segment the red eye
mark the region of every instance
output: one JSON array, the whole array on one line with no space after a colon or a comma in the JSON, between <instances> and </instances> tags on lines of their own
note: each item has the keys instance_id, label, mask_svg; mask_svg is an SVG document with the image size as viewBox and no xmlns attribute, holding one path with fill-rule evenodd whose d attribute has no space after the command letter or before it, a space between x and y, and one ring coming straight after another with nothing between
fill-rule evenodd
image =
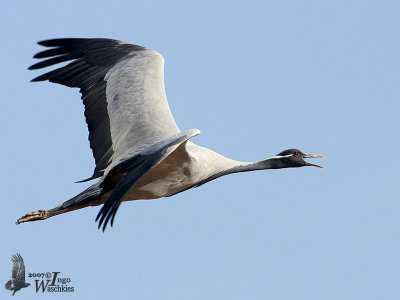
<instances>
[{"instance_id":1,"label":"red eye","mask_svg":"<svg viewBox=\"0 0 400 300\"><path fill-rule=\"evenodd\" d=\"M293 154L295 156L299 155L297 154L299 153L295 151Z\"/></svg>"}]
</instances>

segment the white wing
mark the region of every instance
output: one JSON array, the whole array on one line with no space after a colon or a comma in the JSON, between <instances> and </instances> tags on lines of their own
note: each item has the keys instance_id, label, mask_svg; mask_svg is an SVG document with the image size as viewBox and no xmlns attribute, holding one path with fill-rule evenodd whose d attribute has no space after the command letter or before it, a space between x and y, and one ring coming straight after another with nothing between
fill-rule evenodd
<instances>
[{"instance_id":1,"label":"white wing","mask_svg":"<svg viewBox=\"0 0 400 300\"><path fill-rule=\"evenodd\" d=\"M37 53L34 58L49 58L30 67L29 69L37 69L72 60L69 64L35 78L31 81L42 81L46 80L72 87L79 87L85 107L85 115L89 131L89 139L96 165L93 175L90 179L102 176L104 170L113 160L137 153L153 144L180 131L170 111L165 93L163 68L164 64L163 56L153 50L119 41L108 39L82 39L68 38L42 41L40 45L53 48Z\"/></svg>"},{"instance_id":2,"label":"white wing","mask_svg":"<svg viewBox=\"0 0 400 300\"><path fill-rule=\"evenodd\" d=\"M154 50L147 49L136 53L119 62L106 74L105 79L107 83L107 99L113 150L115 158L124 156L128 153L132 154L133 149L137 153L163 139L171 136L179 131L170 111L167 101L164 86L164 60L162 56Z\"/></svg>"}]
</instances>

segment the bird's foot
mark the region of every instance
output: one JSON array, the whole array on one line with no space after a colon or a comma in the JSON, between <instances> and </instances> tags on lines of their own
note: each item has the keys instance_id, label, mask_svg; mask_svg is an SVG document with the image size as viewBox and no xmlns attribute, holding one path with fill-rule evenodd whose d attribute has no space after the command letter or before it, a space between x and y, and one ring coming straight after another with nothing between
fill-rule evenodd
<instances>
[{"instance_id":1,"label":"bird's foot","mask_svg":"<svg viewBox=\"0 0 400 300\"><path fill-rule=\"evenodd\" d=\"M43 220L47 218L45 210L37 210L39 211L35 211L28 213L16 221L16 224L21 224L21 223L34 221Z\"/></svg>"}]
</instances>

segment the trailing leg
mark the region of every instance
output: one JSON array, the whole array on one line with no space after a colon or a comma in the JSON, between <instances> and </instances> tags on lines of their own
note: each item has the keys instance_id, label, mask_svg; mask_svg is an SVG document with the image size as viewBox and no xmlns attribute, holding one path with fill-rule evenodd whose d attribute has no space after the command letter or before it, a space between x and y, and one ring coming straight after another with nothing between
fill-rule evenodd
<instances>
[{"instance_id":1,"label":"trailing leg","mask_svg":"<svg viewBox=\"0 0 400 300\"><path fill-rule=\"evenodd\" d=\"M79 209L90 206L96 206L104 203L106 197L102 193L102 187L101 189L97 183L79 194L60 205L52 209L46 210L39 210L28 213L16 221L16 225L17 224L34 221L44 220L53 216L61 214Z\"/></svg>"}]
</instances>

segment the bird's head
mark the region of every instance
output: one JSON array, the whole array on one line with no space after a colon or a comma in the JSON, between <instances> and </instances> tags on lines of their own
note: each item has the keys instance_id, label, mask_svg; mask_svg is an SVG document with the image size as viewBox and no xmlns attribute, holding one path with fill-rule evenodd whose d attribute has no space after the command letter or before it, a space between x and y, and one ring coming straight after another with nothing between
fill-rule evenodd
<instances>
[{"instance_id":1,"label":"bird's head","mask_svg":"<svg viewBox=\"0 0 400 300\"><path fill-rule=\"evenodd\" d=\"M313 166L323 168L322 166L305 161L304 159L308 158L312 158L323 157L325 156L319 155L309 154L305 153L300 150L296 149L290 149L283 151L276 155L275 157L281 161L284 165L283 167L294 167Z\"/></svg>"}]
</instances>

